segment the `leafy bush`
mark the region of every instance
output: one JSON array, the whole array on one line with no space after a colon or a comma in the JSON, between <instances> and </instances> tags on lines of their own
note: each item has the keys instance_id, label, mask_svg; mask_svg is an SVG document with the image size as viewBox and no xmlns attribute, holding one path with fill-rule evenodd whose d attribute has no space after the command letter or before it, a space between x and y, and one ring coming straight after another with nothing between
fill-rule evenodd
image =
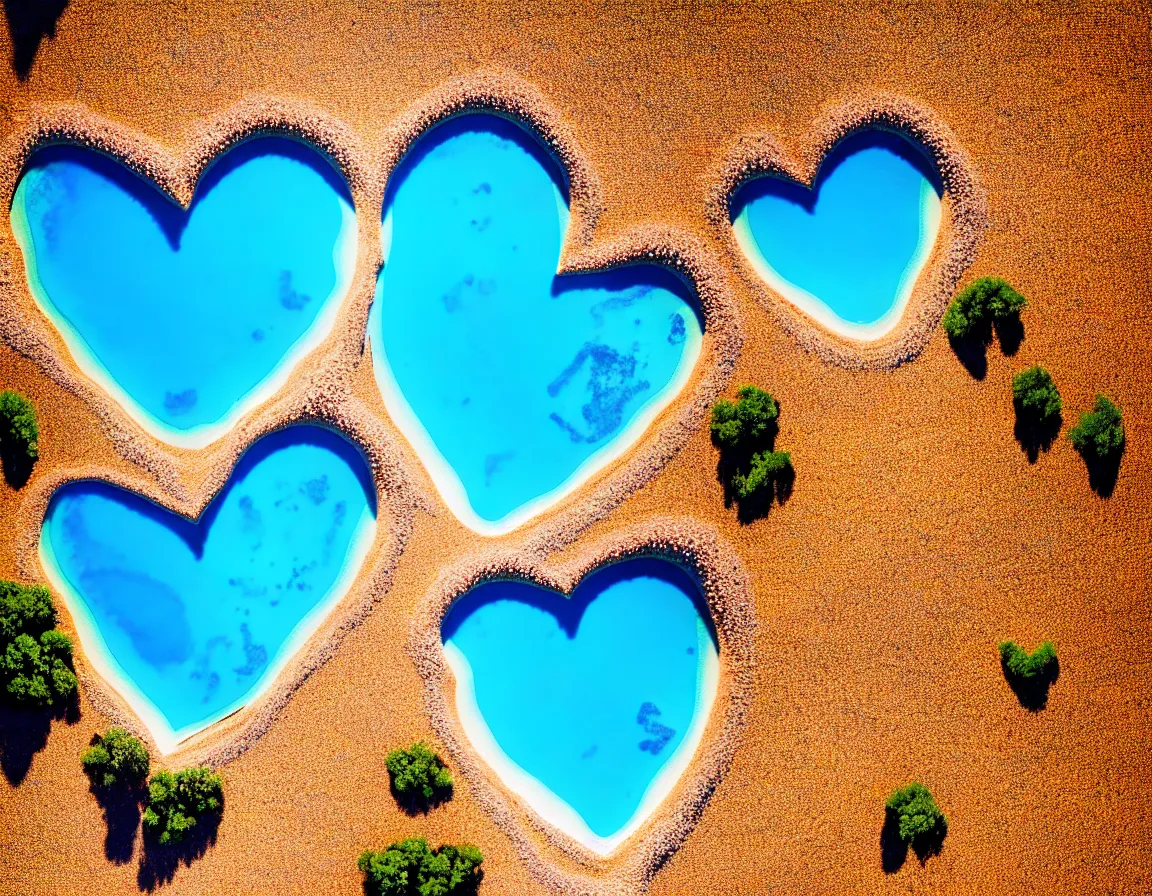
<instances>
[{"instance_id":1,"label":"leafy bush","mask_svg":"<svg viewBox=\"0 0 1152 896\"><path fill-rule=\"evenodd\" d=\"M886 811L892 815L898 824L899 837L907 844L924 846L942 840L947 830L946 818L936 803L927 787L916 781L895 791L888 799L885 804Z\"/></svg>"},{"instance_id":2,"label":"leafy bush","mask_svg":"<svg viewBox=\"0 0 1152 896\"><path fill-rule=\"evenodd\" d=\"M453 784L452 775L438 756L424 742L418 742L409 749L397 749L390 752L386 759L386 766L390 776L392 789L400 797L415 803L426 804L448 796L451 792Z\"/></svg>"},{"instance_id":3,"label":"leafy bush","mask_svg":"<svg viewBox=\"0 0 1152 896\"><path fill-rule=\"evenodd\" d=\"M0 444L23 452L31 460L38 458L38 425L34 405L18 393L10 390L0 391Z\"/></svg>"},{"instance_id":4,"label":"leafy bush","mask_svg":"<svg viewBox=\"0 0 1152 896\"><path fill-rule=\"evenodd\" d=\"M148 776L150 765L148 752L141 741L121 728L112 727L103 735L95 735L92 745L81 755L81 762L85 772L91 780L93 787L108 789L116 787L134 789L141 786Z\"/></svg>"},{"instance_id":5,"label":"leafy bush","mask_svg":"<svg viewBox=\"0 0 1152 896\"><path fill-rule=\"evenodd\" d=\"M8 700L19 706L48 707L72 697L76 691L77 681L71 668L72 642L65 634L55 629L56 616L49 592L41 586L25 586L9 581L0 581L0 681Z\"/></svg>"},{"instance_id":6,"label":"leafy bush","mask_svg":"<svg viewBox=\"0 0 1152 896\"><path fill-rule=\"evenodd\" d=\"M456 846L448 845L432 850L424 838L408 838L379 852L366 850L358 858L357 866L365 876L365 890L372 896L460 896L475 892L483 876L481 852L475 846L465 845Z\"/></svg>"},{"instance_id":7,"label":"leafy bush","mask_svg":"<svg viewBox=\"0 0 1152 896\"><path fill-rule=\"evenodd\" d=\"M742 501L761 497L770 499L778 484L794 475L789 452L765 451L753 455L747 472L733 475L730 483L737 497Z\"/></svg>"},{"instance_id":8,"label":"leafy bush","mask_svg":"<svg viewBox=\"0 0 1152 896\"><path fill-rule=\"evenodd\" d=\"M1102 460L1115 455L1123 448L1125 437L1120 408L1104 395L1097 395L1093 410L1082 414L1077 424L1069 431L1068 436L1076 450L1087 459Z\"/></svg>"},{"instance_id":9,"label":"leafy bush","mask_svg":"<svg viewBox=\"0 0 1152 896\"><path fill-rule=\"evenodd\" d=\"M194 830L200 821L213 821L223 809L222 779L208 767L190 767L173 773L165 770L154 775L149 782L148 804L143 815L144 832L160 844L179 843Z\"/></svg>"},{"instance_id":10,"label":"leafy bush","mask_svg":"<svg viewBox=\"0 0 1152 896\"><path fill-rule=\"evenodd\" d=\"M711 429L713 441L722 450L752 453L769 446L775 434L779 407L772 395L752 385L744 385L738 391L738 401L734 403L722 399L712 408Z\"/></svg>"},{"instance_id":11,"label":"leafy bush","mask_svg":"<svg viewBox=\"0 0 1152 896\"><path fill-rule=\"evenodd\" d=\"M1019 313L1026 305L1026 299L1002 278L984 277L975 281L956 296L944 315L942 323L948 336L956 341L988 334L992 323L1008 321Z\"/></svg>"},{"instance_id":12,"label":"leafy bush","mask_svg":"<svg viewBox=\"0 0 1152 896\"><path fill-rule=\"evenodd\" d=\"M1042 679L1049 675L1057 660L1056 652L1053 643L1044 641L1034 652L1030 654L1012 641L1000 643L998 648L1005 671L1010 675L1023 681Z\"/></svg>"},{"instance_id":13,"label":"leafy bush","mask_svg":"<svg viewBox=\"0 0 1152 896\"><path fill-rule=\"evenodd\" d=\"M1050 374L1040 366L1033 366L1014 376L1012 382L1013 397L1017 415L1038 426L1045 427L1059 422L1062 407L1061 397Z\"/></svg>"}]
</instances>

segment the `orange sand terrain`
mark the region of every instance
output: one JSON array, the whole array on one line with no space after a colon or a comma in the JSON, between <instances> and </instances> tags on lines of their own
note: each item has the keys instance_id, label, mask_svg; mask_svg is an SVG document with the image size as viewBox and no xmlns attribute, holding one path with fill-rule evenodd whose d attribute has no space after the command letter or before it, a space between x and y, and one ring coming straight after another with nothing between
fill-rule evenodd
<instances>
[{"instance_id":1,"label":"orange sand terrain","mask_svg":"<svg viewBox=\"0 0 1152 896\"><path fill-rule=\"evenodd\" d=\"M1152 428L1148 237L1152 224L1152 53L1147 12L1118 5L913 4L628 4L301 2L71 0L33 57L0 31L0 138L6 145L61 103L141 134L178 157L205 123L246 104L299 104L342 126L371 182L356 192L364 247L401 128L447 84L488 75L533 90L599 186L583 258L606 258L644 233L676 233L689 248L719 315L692 382L636 448L624 472L610 468L545 516L497 540L473 534L448 512L409 447L388 422L367 362L333 372L342 403L333 417L358 408L358 439L381 438L377 482L401 507L342 612L349 624L311 646L317 667L284 699L193 746L205 756L233 733L245 750L219 751L227 804L215 845L167 881L153 882L136 855L122 865L105 858L105 823L77 759L91 737L120 716L78 656L80 719L55 722L42 748L0 713L0 894L132 893L152 884L174 894L359 894L358 853L409 835L482 847L487 895L589 890L673 894L1142 893L1152 892L1152 824L1147 585L1152 564ZM738 726L712 719L719 782L683 842L654 873L632 873L629 854L592 864L494 803L483 768L463 768L453 800L425 816L407 817L390 796L384 754L421 737L447 748L424 678L415 627L447 578L462 577L492 550L558 569L670 518L716 539L747 571L754 617L747 703ZM983 190L988 225L965 277L1003 275L1028 297L1023 345L1012 358L991 344L982 380L962 366L939 327L914 359L894 368L861 369L763 296L716 220L714 194L740 141L770 138L802 166L833 110L888 94L908 101L951 131ZM66 472L94 467L193 506L232 460L241 436L196 452L172 449L116 424L68 371L49 376L43 357L0 341L0 388L16 388L37 404L42 456L22 490L0 484L0 578L42 579L30 550L46 487ZM750 525L724 506L703 400L748 381L772 391L783 407L778 447L791 452L797 475L793 497ZM1102 391L1122 406L1128 445L1112 496L1091 491L1083 461L1063 436L1032 465L1014 438L1010 375L1037 362L1053 373L1070 422ZM879 849L885 796L912 778L927 783L950 820L941 854L886 874ZM1057 643L1061 670L1044 711L1025 711L1005 683L995 648L999 640ZM306 377L355 326L356 318L247 424L303 413ZM0 269L0 318L28 299ZM14 239L5 218L0 243L9 253ZM362 251L362 286L373 273Z\"/></svg>"}]
</instances>

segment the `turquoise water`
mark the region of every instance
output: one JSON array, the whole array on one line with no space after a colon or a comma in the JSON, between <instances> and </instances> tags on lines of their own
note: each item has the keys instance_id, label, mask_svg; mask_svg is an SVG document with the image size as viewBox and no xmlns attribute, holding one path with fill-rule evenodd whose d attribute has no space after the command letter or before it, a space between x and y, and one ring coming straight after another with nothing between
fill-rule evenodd
<instances>
[{"instance_id":1,"label":"turquoise water","mask_svg":"<svg viewBox=\"0 0 1152 896\"><path fill-rule=\"evenodd\" d=\"M610 566L589 575L568 598L527 583L503 581L481 584L456 601L441 626L447 651L459 651L471 670L476 708L507 758L577 812L596 837L610 838L628 824L641 805L646 790L677 751L710 699L704 684L705 664L715 662L717 650L707 609L693 580L674 563L640 558Z\"/></svg>"},{"instance_id":2,"label":"turquoise water","mask_svg":"<svg viewBox=\"0 0 1152 896\"><path fill-rule=\"evenodd\" d=\"M194 732L244 704L269 680L294 648L293 637L306 636L345 589L362 560L375 528L375 491L363 454L342 437L317 426L298 425L264 436L242 457L227 484L195 523L132 493L99 481L68 482L53 494L42 531L42 555L55 585L66 595L86 650L132 703L161 743Z\"/></svg>"},{"instance_id":3,"label":"turquoise water","mask_svg":"<svg viewBox=\"0 0 1152 896\"><path fill-rule=\"evenodd\" d=\"M557 164L523 128L496 116L476 113L455 118L434 128L411 150L389 182L383 227L385 258L369 328L378 376L390 412L416 447L450 506L464 521L480 527L529 516L636 438L659 409L681 388L698 356L701 332L697 301L681 279L665 269L635 265L597 275L555 276L568 220L566 183Z\"/></svg>"},{"instance_id":4,"label":"turquoise water","mask_svg":"<svg viewBox=\"0 0 1152 896\"><path fill-rule=\"evenodd\" d=\"M287 377L291 363L286 357L319 341L328 331L353 274L356 239L355 215L347 185L329 161L315 150L291 139L270 137L249 140L217 159L202 177L188 212L115 160L95 151L72 145L49 146L34 153L19 182L11 210L13 227L24 254L33 293L83 369L151 431L173 443L194 437L202 445L220 435L250 400Z\"/></svg>"},{"instance_id":5,"label":"turquoise water","mask_svg":"<svg viewBox=\"0 0 1152 896\"><path fill-rule=\"evenodd\" d=\"M769 278L781 280L786 296L795 299L797 290L849 325L875 325L900 307L929 254L937 232L943 188L939 176L923 151L899 135L881 131L866 131L844 139L822 163L813 189L779 177L767 176L750 181L736 195L731 212L738 231L750 234L760 258L752 260L767 265Z\"/></svg>"}]
</instances>

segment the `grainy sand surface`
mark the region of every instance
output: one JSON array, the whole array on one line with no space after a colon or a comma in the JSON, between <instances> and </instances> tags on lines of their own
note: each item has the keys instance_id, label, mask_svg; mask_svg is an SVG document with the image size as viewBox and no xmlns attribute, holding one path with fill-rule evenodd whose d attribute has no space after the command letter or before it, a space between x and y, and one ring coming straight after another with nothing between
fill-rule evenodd
<instances>
[{"instance_id":1,"label":"grainy sand surface","mask_svg":"<svg viewBox=\"0 0 1152 896\"><path fill-rule=\"evenodd\" d=\"M159 2L72 0L24 81L0 66L0 138L26 127L35 111L75 103L175 150L205 121L257 96L307 104L347 127L367 157L386 159L391 128L450 79L501 71L533 85L559 115L599 182L601 206L589 253L649 226L691 236L727 275L723 290L738 310L744 345L730 383L753 381L773 391L783 405L779 447L792 452L798 475L793 498L750 526L725 509L703 425L652 482L593 524L555 562L669 514L715 528L748 569L756 611L754 693L731 764L694 829L650 884L651 894L1024 892L1144 894L1152 890L1152 828L1147 585L1152 558L1149 265L1152 55L1147 11L1121 6L938 4L662 5L440 4ZM1002 274L1029 296L1023 345L1012 359L990 346L985 377L973 378L938 331L916 359L893 370L848 370L800 347L745 276L708 212L708 199L739 139L769 136L798 159L831 108L876 92L905 97L943 122L966 152L987 196L989 226L968 276ZM436 736L410 646L410 622L440 577L493 547L532 554L582 515L578 506L610 473L536 524L493 542L469 532L445 510L401 441L410 501L428 493L428 510L417 510L387 591L246 752L223 767L228 805L216 845L164 887L177 894L359 893L356 853L411 833L483 847L487 894L548 893L465 780L450 803L422 818L404 817L389 794L383 754L398 744ZM78 753L108 721L85 696L78 723L57 723L17 787L0 776L0 894L135 893L139 855L120 866L104 858L104 822L78 765ZM21 493L0 485L0 576L16 576L27 535L18 524L38 483L65 469L96 465L132 478L174 475L191 496L234 447L224 443L200 457L151 445L164 462L150 472L124 459L92 407L45 375L40 365L0 344L0 387L17 386L39 406L43 457ZM1079 457L1064 439L1030 465L1013 437L1009 377L1033 362L1053 372L1071 420L1102 390L1122 404L1129 442L1113 497L1094 495ZM912 777L929 785L949 816L950 832L941 855L886 876L878 849L884 796ZM1004 683L994 648L999 639L1057 642L1062 670L1044 712L1027 713ZM382 416L370 369L363 365L347 378L352 397Z\"/></svg>"}]
</instances>

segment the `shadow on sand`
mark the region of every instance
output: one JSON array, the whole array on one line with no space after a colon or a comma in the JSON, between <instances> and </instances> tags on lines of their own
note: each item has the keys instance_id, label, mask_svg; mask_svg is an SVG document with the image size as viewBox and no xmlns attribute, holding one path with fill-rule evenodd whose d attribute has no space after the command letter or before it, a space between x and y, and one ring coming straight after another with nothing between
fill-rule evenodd
<instances>
[{"instance_id":1,"label":"shadow on sand","mask_svg":"<svg viewBox=\"0 0 1152 896\"><path fill-rule=\"evenodd\" d=\"M30 768L34 755L46 746L53 721L63 720L70 725L76 723L80 717L79 696L75 694L67 703L45 708L13 708L0 706L0 768L10 785L17 787L23 782Z\"/></svg>"},{"instance_id":2,"label":"shadow on sand","mask_svg":"<svg viewBox=\"0 0 1152 896\"><path fill-rule=\"evenodd\" d=\"M171 882L180 866L188 866L201 857L216 843L218 830L223 810L223 805L220 811L199 817L195 826L180 843L163 845L158 843L146 834L143 838L144 849L137 875L137 886L141 891L152 892Z\"/></svg>"},{"instance_id":3,"label":"shadow on sand","mask_svg":"<svg viewBox=\"0 0 1152 896\"><path fill-rule=\"evenodd\" d=\"M55 37L57 21L67 7L69 0L4 0L4 7L13 49L12 66L19 80L24 81L30 74L39 46L45 37Z\"/></svg>"},{"instance_id":4,"label":"shadow on sand","mask_svg":"<svg viewBox=\"0 0 1152 896\"><path fill-rule=\"evenodd\" d=\"M881 867L885 874L892 874L899 870L905 863L910 846L900 837L898 816L893 810L886 810L885 821L880 834ZM940 853L947 833L947 825L943 822L932 831L914 839L910 847L922 865L931 857Z\"/></svg>"},{"instance_id":5,"label":"shadow on sand","mask_svg":"<svg viewBox=\"0 0 1152 896\"><path fill-rule=\"evenodd\" d=\"M987 373L987 351L993 340L993 333L998 340L1003 354L1010 357L1015 355L1023 341L1025 334L1023 323L1018 314L988 325L964 339L949 338L950 345L957 358L974 379L983 380Z\"/></svg>"},{"instance_id":6,"label":"shadow on sand","mask_svg":"<svg viewBox=\"0 0 1152 896\"><path fill-rule=\"evenodd\" d=\"M1039 712L1047 706L1049 688L1058 679L1060 672L1059 660L1055 656L1044 673L1030 678L1015 675L1009 670L1006 659L1001 660L1002 669L1006 681L1023 707L1031 712Z\"/></svg>"}]
</instances>

